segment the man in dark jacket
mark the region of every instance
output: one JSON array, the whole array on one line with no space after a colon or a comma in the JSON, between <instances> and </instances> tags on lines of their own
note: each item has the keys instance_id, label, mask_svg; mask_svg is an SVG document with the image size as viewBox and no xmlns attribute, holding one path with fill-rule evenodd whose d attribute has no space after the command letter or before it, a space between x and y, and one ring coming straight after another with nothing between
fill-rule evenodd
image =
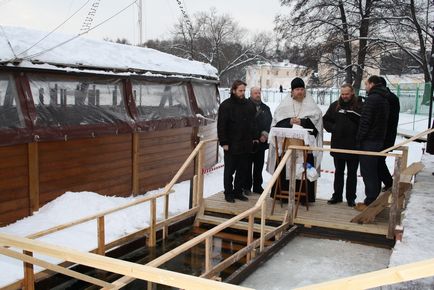
<instances>
[{"instance_id":1,"label":"man in dark jacket","mask_svg":"<svg viewBox=\"0 0 434 290\"><path fill-rule=\"evenodd\" d=\"M366 151L371 151L380 152L384 147L384 142L387 130L387 125L389 114L389 105L386 97L388 93L387 89L382 85L380 77L373 75L365 82L365 86L368 96L364 104L360 120L358 132L356 138L361 150ZM378 157L365 155L360 155L360 168L365 186L365 191L366 197L363 203L358 203L355 208L362 211L377 198L381 190L380 181L378 175Z\"/></svg>"},{"instance_id":2,"label":"man in dark jacket","mask_svg":"<svg viewBox=\"0 0 434 290\"><path fill-rule=\"evenodd\" d=\"M264 163L265 151L269 148L268 139L268 133L269 133L272 120L272 115L269 107L261 101L261 89L258 87L252 87L250 91L250 100L256 109L256 112L254 118L255 128L253 144L253 150L250 156L248 174L246 178L246 185L244 189L249 193L253 184L253 192L260 194L263 192L262 184L263 180L262 173ZM253 183L252 181L252 167L253 168Z\"/></svg>"},{"instance_id":3,"label":"man in dark jacket","mask_svg":"<svg viewBox=\"0 0 434 290\"><path fill-rule=\"evenodd\" d=\"M242 189L246 182L245 179L248 172L248 163L249 155L252 151L253 140L255 108L252 103L245 98L245 94L246 84L238 79L233 84L231 88L230 98L222 102L219 108L217 127L219 141L224 151L224 188L225 200L232 203L235 202L235 198L244 201L249 200L242 194ZM233 185L233 176L235 172L235 179Z\"/></svg>"},{"instance_id":4,"label":"man in dark jacket","mask_svg":"<svg viewBox=\"0 0 434 290\"><path fill-rule=\"evenodd\" d=\"M354 150L356 146L356 137L358 129L362 106L362 100L355 96L354 89L351 84L345 84L341 86L341 95L339 99L331 104L323 118L324 129L331 133L331 148L346 149ZM347 167L346 192L346 198L348 206L355 206L357 179L357 172L359 161L358 155L341 153L337 153L331 152L334 159L335 170L334 179L334 192L331 198L327 203L334 204L342 202L343 198L344 176L345 167Z\"/></svg>"},{"instance_id":5,"label":"man in dark jacket","mask_svg":"<svg viewBox=\"0 0 434 290\"><path fill-rule=\"evenodd\" d=\"M387 88L386 80L380 76L381 84L387 89L388 93L386 96L389 106L389 119L388 117L386 136L384 142L383 150L394 146L397 134L397 130L399 119L400 106L399 99L396 95ZM393 179L386 164L386 157L379 157L378 164L378 171L380 182L384 183L384 187L382 191L387 191L392 187L393 183Z\"/></svg>"}]
</instances>

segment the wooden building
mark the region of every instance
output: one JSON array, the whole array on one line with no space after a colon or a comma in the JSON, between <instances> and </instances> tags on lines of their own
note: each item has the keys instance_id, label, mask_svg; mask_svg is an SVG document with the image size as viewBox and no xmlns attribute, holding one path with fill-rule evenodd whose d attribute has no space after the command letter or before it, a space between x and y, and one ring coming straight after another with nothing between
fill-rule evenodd
<instances>
[{"instance_id":1,"label":"wooden building","mask_svg":"<svg viewBox=\"0 0 434 290\"><path fill-rule=\"evenodd\" d=\"M170 180L201 138L213 138L217 135L215 119L219 102L217 86L218 78L216 69L209 65L176 57L150 49L92 40L74 36L36 31L14 27L4 27L4 32L0 36L0 227L29 215L43 205L68 191L93 191L105 195L128 196L164 186ZM214 143L207 148L205 166L212 166L217 160L217 147ZM192 165L181 178L186 180L192 177L193 169Z\"/></svg>"}]
</instances>

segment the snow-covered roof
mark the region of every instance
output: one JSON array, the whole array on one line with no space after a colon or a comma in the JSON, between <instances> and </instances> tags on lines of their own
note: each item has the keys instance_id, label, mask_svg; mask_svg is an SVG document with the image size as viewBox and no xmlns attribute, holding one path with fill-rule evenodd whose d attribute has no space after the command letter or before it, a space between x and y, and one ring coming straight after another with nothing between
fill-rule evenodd
<instances>
[{"instance_id":1,"label":"snow-covered roof","mask_svg":"<svg viewBox=\"0 0 434 290\"><path fill-rule=\"evenodd\" d=\"M152 73L160 75L172 75L201 77L218 79L217 70L211 65L196 61L192 61L152 49L96 40L55 32L47 36L49 32L39 31L22 27L2 26L0 33L0 64L24 67L59 69L71 68L75 69L79 68L104 71L114 71L140 73Z\"/></svg>"},{"instance_id":2,"label":"snow-covered roof","mask_svg":"<svg viewBox=\"0 0 434 290\"><path fill-rule=\"evenodd\" d=\"M274 67L283 68L302 69L306 69L307 67L305 66L292 63L291 63L287 61L282 61L284 62L278 62L264 63L260 63L253 65L250 66L253 67Z\"/></svg>"}]
</instances>

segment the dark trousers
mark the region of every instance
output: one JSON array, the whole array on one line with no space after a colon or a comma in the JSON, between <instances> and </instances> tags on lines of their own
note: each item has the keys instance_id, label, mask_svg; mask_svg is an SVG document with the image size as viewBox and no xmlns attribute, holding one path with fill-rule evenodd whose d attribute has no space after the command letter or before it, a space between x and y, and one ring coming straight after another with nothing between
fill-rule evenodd
<instances>
[{"instance_id":1,"label":"dark trousers","mask_svg":"<svg viewBox=\"0 0 434 290\"><path fill-rule=\"evenodd\" d=\"M386 189L387 187L391 187L393 184L393 179L386 164L386 157L380 156L382 157L378 157L378 172L380 184L380 188L381 186L381 182L385 185Z\"/></svg>"},{"instance_id":2,"label":"dark trousers","mask_svg":"<svg viewBox=\"0 0 434 290\"><path fill-rule=\"evenodd\" d=\"M381 189L380 184L380 180L378 174L378 157L374 156L360 155L359 159L360 161L360 169L363 179L365 186L365 193L366 197L364 201L365 204L368 205L374 201L375 201L379 194ZM371 141L364 141L361 145L361 150L366 151L373 151L377 152L381 151L383 146L383 142Z\"/></svg>"},{"instance_id":3,"label":"dark trousers","mask_svg":"<svg viewBox=\"0 0 434 290\"><path fill-rule=\"evenodd\" d=\"M344 184L344 175L345 167L347 167L346 190L346 201L354 201L356 198L357 176L357 171L359 162L359 158L344 158L334 157L335 172L334 177L334 192L333 197L337 199L342 200Z\"/></svg>"},{"instance_id":4,"label":"dark trousers","mask_svg":"<svg viewBox=\"0 0 434 290\"><path fill-rule=\"evenodd\" d=\"M224 154L224 192L225 196L241 194L243 186L245 182L246 175L248 171L248 164L249 154L231 154L225 151ZM235 180L232 178L235 172Z\"/></svg>"},{"instance_id":5,"label":"dark trousers","mask_svg":"<svg viewBox=\"0 0 434 290\"><path fill-rule=\"evenodd\" d=\"M249 154L248 168L247 170L246 183L243 189L250 190L252 189L252 183L253 185L253 191L259 193L263 193L257 191L262 188L263 179L262 174L262 172L264 164L265 150L258 150L257 152ZM253 176L253 181L252 179Z\"/></svg>"}]
</instances>

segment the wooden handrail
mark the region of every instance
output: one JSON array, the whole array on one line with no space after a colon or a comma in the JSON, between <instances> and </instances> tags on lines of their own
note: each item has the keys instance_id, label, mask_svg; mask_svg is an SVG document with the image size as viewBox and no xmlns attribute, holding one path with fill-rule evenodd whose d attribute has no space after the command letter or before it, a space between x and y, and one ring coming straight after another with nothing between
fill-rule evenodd
<instances>
[{"instance_id":1,"label":"wooden handrail","mask_svg":"<svg viewBox=\"0 0 434 290\"><path fill-rule=\"evenodd\" d=\"M431 133L434 133L434 128L430 129L428 129L422 132L417 134L414 136L400 143L386 149L380 152L382 152L383 153L391 151L396 149L401 146L405 145L423 136L427 135Z\"/></svg>"},{"instance_id":2,"label":"wooden handrail","mask_svg":"<svg viewBox=\"0 0 434 290\"><path fill-rule=\"evenodd\" d=\"M357 275L331 281L320 283L298 288L298 290L314 290L355 289L367 289L398 283L434 276L434 259L429 259L423 261L392 267L385 269Z\"/></svg>"},{"instance_id":3,"label":"wooden handrail","mask_svg":"<svg viewBox=\"0 0 434 290\"><path fill-rule=\"evenodd\" d=\"M292 149L301 150L330 152L341 153L351 154L358 155L377 156L390 157L399 157L402 155L400 154L392 153L388 153L369 151L354 150L342 149L331 148L315 147L305 146L291 145L287 148Z\"/></svg>"},{"instance_id":4,"label":"wooden handrail","mask_svg":"<svg viewBox=\"0 0 434 290\"><path fill-rule=\"evenodd\" d=\"M0 234L0 246L17 248L64 260L98 269L155 283L162 284L174 287L180 287L184 289L195 289L199 290L208 289L251 289L243 287L201 278L166 270L133 263L91 253L82 252L53 245L48 244L37 240L13 236L8 234Z\"/></svg>"}]
</instances>

